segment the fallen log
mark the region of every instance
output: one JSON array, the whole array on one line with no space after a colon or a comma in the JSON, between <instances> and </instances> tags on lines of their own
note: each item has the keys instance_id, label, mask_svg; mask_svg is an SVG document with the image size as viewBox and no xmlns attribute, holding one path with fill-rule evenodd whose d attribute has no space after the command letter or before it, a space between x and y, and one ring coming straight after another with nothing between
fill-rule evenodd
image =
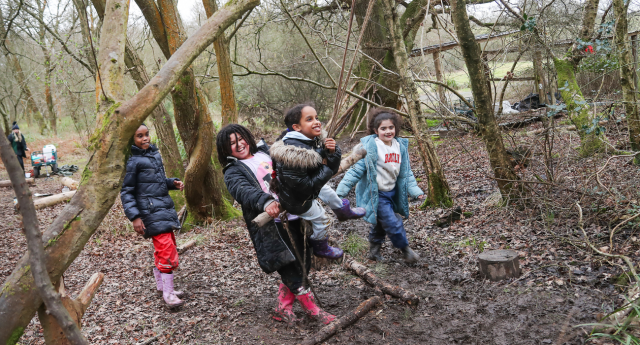
<instances>
[{"instance_id":1,"label":"fallen log","mask_svg":"<svg viewBox=\"0 0 640 345\"><path fill-rule=\"evenodd\" d=\"M357 146L355 150L350 153L346 158L342 159L337 173L333 177L345 172L347 170L353 165L361 159L365 157L367 153L365 149L361 146ZM263 226L273 219L267 212L263 212L257 216L251 222L259 227Z\"/></svg>"},{"instance_id":2,"label":"fallen log","mask_svg":"<svg viewBox=\"0 0 640 345\"><path fill-rule=\"evenodd\" d=\"M65 186L66 186L71 190L77 190L78 186L79 186L79 182L69 177L64 177L61 179L61 183Z\"/></svg>"},{"instance_id":3,"label":"fallen log","mask_svg":"<svg viewBox=\"0 0 640 345\"><path fill-rule=\"evenodd\" d=\"M1 180L0 183L0 187L12 187L12 185L11 180ZM27 184L31 185L35 184L35 179L33 178L26 178L25 181Z\"/></svg>"},{"instance_id":4,"label":"fallen log","mask_svg":"<svg viewBox=\"0 0 640 345\"><path fill-rule=\"evenodd\" d=\"M81 328L81 320L85 312L89 306L97 290L103 281L104 277L104 273L94 273L86 284L81 292L75 299L71 299L66 293L63 279L60 277L58 292L61 296L62 304L68 311L74 322ZM43 304L38 311L39 320L43 328L44 339L46 344L51 344L62 345L71 344L65 336L54 316L47 312L45 305Z\"/></svg>"},{"instance_id":5,"label":"fallen log","mask_svg":"<svg viewBox=\"0 0 640 345\"><path fill-rule=\"evenodd\" d=\"M380 288L381 291L386 294L400 299L411 305L417 305L419 302L419 297L412 293L398 286L393 286L375 276L369 269L352 258L346 257L344 263L344 267L354 272L372 286Z\"/></svg>"},{"instance_id":6,"label":"fallen log","mask_svg":"<svg viewBox=\"0 0 640 345\"><path fill-rule=\"evenodd\" d=\"M62 193L51 196L38 199L34 200L34 205L36 210L44 208L55 205L59 203L68 201L75 195L76 191L70 191L68 192Z\"/></svg>"},{"instance_id":7,"label":"fallen log","mask_svg":"<svg viewBox=\"0 0 640 345\"><path fill-rule=\"evenodd\" d=\"M302 343L304 345L314 345L325 341L334 335L340 330L351 325L361 318L378 305L382 303L382 299L378 296L375 296L361 303L357 308L346 315L333 321L333 322L326 326L316 333L304 339Z\"/></svg>"},{"instance_id":8,"label":"fallen log","mask_svg":"<svg viewBox=\"0 0 640 345\"><path fill-rule=\"evenodd\" d=\"M179 254L182 254L189 249L195 245L197 241L194 239L191 240L178 247L177 250Z\"/></svg>"}]
</instances>

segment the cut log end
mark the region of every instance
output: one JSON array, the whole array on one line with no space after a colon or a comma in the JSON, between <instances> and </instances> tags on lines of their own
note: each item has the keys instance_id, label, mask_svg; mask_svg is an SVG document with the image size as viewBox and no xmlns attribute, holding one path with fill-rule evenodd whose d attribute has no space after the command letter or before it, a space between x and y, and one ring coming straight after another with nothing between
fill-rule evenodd
<instances>
[{"instance_id":1,"label":"cut log end","mask_svg":"<svg viewBox=\"0 0 640 345\"><path fill-rule=\"evenodd\" d=\"M13 186L11 180L1 180L0 183L0 187L11 187ZM28 185L32 185L35 184L35 179L33 178L26 178L25 181Z\"/></svg>"},{"instance_id":2,"label":"cut log end","mask_svg":"<svg viewBox=\"0 0 640 345\"><path fill-rule=\"evenodd\" d=\"M478 256L478 264L481 277L489 279L492 281L498 281L510 278L516 278L520 276L521 272L519 265L519 258L517 252L513 250L488 250L490 251L485 251Z\"/></svg>"}]
</instances>

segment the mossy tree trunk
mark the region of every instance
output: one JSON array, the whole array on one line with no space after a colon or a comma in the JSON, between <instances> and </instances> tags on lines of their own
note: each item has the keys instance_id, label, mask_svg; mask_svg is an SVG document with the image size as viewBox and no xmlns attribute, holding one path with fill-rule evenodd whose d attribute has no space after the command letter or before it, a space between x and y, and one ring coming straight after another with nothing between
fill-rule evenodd
<instances>
[{"instance_id":1,"label":"mossy tree trunk","mask_svg":"<svg viewBox=\"0 0 640 345\"><path fill-rule=\"evenodd\" d=\"M465 0L453 0L450 2L452 19L468 72L475 105L475 113L478 119L480 132L488 153L491 166L499 188L504 199L516 198L517 185L514 181L519 179L510 165L501 134L493 110L492 100L487 77L481 55L481 49L470 26Z\"/></svg>"},{"instance_id":2,"label":"mossy tree trunk","mask_svg":"<svg viewBox=\"0 0 640 345\"><path fill-rule=\"evenodd\" d=\"M392 50L392 44L388 37L388 28L384 18L384 10L380 1L376 1L372 10L370 21L365 30L361 45L363 53L380 62L388 70L398 72ZM375 95L372 91L363 97L381 102L379 104L388 107L398 109L401 105L398 96L402 83L400 78L383 71L367 57L361 57L354 69L353 73L359 77L368 79L373 68L372 79L382 86L376 88ZM427 0L417 0L409 3L406 9L399 19L400 30L407 52L413 48L416 33L422 22L426 13L424 9L428 2ZM358 26L362 28L369 1L355 1L354 9ZM366 107L365 103L361 102L354 111L349 124L344 130L350 133L357 124L358 116ZM358 93L363 91L367 83L360 83L354 91ZM366 126L368 121L364 121L362 126ZM351 4L351 0L345 2Z\"/></svg>"},{"instance_id":3,"label":"mossy tree trunk","mask_svg":"<svg viewBox=\"0 0 640 345\"><path fill-rule=\"evenodd\" d=\"M226 36L222 35L213 43L216 56L217 65L221 98L221 108L222 126L232 123L238 123L238 114L234 91L233 74L231 63L229 42ZM217 0L203 0L203 3L207 17L211 17L218 9Z\"/></svg>"},{"instance_id":4,"label":"mossy tree trunk","mask_svg":"<svg viewBox=\"0 0 640 345\"><path fill-rule=\"evenodd\" d=\"M38 11L39 18L40 18L38 30L39 40L40 40L39 44L43 54L45 71L44 80L44 89L45 101L47 108L47 114L46 118L49 122L50 129L53 135L57 137L57 116L53 102L52 92L51 87L53 66L52 65L50 49L47 46L44 23L44 14L45 4L40 1L37 1Z\"/></svg>"},{"instance_id":5,"label":"mossy tree trunk","mask_svg":"<svg viewBox=\"0 0 640 345\"><path fill-rule=\"evenodd\" d=\"M217 160L214 144L215 138L215 128L208 108L205 94L194 75L192 68L188 68L182 74L171 94L173 99L175 120L186 151L189 157L189 163L186 169L184 178L185 186L184 194L189 214L187 223L204 222L212 218L225 219L237 216L238 212L232 206L228 192L224 186L221 167L216 168ZM152 34L168 59L182 45L187 36L177 9L175 0L158 0L158 6L151 0L136 0L151 28Z\"/></svg>"},{"instance_id":6,"label":"mossy tree trunk","mask_svg":"<svg viewBox=\"0 0 640 345\"><path fill-rule=\"evenodd\" d=\"M396 10L396 4L394 0L383 0L382 2L384 13L384 18L389 31L392 44L392 51L395 63L401 78L402 88L408 103L407 106L409 112L411 125L425 169L425 171L428 176L429 187L428 196L428 204L435 207L450 207L453 203L450 196L450 192L446 178L428 131L421 131L419 124L418 116L422 113L418 90L408 65L408 54L402 34L401 27Z\"/></svg>"},{"instance_id":7,"label":"mossy tree trunk","mask_svg":"<svg viewBox=\"0 0 640 345\"><path fill-rule=\"evenodd\" d=\"M90 140L91 155L82 175L81 184L75 195L43 235L48 270L52 280L57 281L82 250L110 209L119 193L131 144L131 138L139 126L160 102L167 96L182 74L202 51L212 44L216 37L248 10L259 4L259 0L236 0L224 6L184 43L142 90L125 103L117 99L118 88L107 84L123 79L114 72L124 67L124 34L126 26L119 29L110 27L111 19L104 20L102 37L106 32L122 34L117 44L100 43L100 55L109 57L107 61L99 60L102 85L99 95L104 91L107 97L101 96L96 130ZM42 303L35 288L26 254L21 258L1 289L0 302L0 344L15 344ZM108 71L103 70L106 64L114 64ZM116 59L111 58L110 53L118 54Z\"/></svg>"},{"instance_id":8,"label":"mossy tree trunk","mask_svg":"<svg viewBox=\"0 0 640 345\"><path fill-rule=\"evenodd\" d=\"M613 4L615 17L615 41L619 64L625 111L629 130L629 140L632 151L640 151L640 118L638 114L635 79L634 78L634 68L632 51L627 39L628 35L628 22L627 15L629 3L622 0L613 0ZM640 164L640 155L636 155L633 163L637 165Z\"/></svg>"},{"instance_id":9,"label":"mossy tree trunk","mask_svg":"<svg viewBox=\"0 0 640 345\"><path fill-rule=\"evenodd\" d=\"M581 140L580 154L584 156L588 156L602 149L605 145L596 131L588 131L584 128L591 128L593 118L591 110L587 104L577 83L575 72L585 54L576 41L564 57L560 58L554 57L554 65L557 75L557 85L567 108L571 122L575 125ZM579 33L579 39L586 42L590 41L592 37L599 3L599 0L587 0L583 9L583 14L581 26Z\"/></svg>"},{"instance_id":10,"label":"mossy tree trunk","mask_svg":"<svg viewBox=\"0 0 640 345\"><path fill-rule=\"evenodd\" d=\"M539 94L539 98L541 103L548 104L549 101L547 97L547 93L548 89L542 61L542 50L536 48L533 53L533 60L535 87Z\"/></svg>"}]
</instances>

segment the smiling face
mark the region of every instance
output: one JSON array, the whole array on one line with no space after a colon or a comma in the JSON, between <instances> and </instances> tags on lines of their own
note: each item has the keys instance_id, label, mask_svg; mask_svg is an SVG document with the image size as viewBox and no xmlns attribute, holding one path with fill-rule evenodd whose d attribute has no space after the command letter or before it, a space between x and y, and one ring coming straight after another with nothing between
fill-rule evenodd
<instances>
[{"instance_id":1,"label":"smiling face","mask_svg":"<svg viewBox=\"0 0 640 345\"><path fill-rule=\"evenodd\" d=\"M150 144L150 138L149 131L147 127L143 125L141 125L136 131L134 135L134 145L141 149L145 150L149 148Z\"/></svg>"},{"instance_id":2,"label":"smiling face","mask_svg":"<svg viewBox=\"0 0 640 345\"><path fill-rule=\"evenodd\" d=\"M232 156L240 160L244 160L252 157L253 156L250 151L250 147L249 146L243 137L236 133L233 133L229 135Z\"/></svg>"},{"instance_id":3,"label":"smiling face","mask_svg":"<svg viewBox=\"0 0 640 345\"><path fill-rule=\"evenodd\" d=\"M388 145L391 145L392 141L395 137L396 129L393 121L389 120L385 120L381 122L379 127L375 131L381 141Z\"/></svg>"},{"instance_id":4,"label":"smiling face","mask_svg":"<svg viewBox=\"0 0 640 345\"><path fill-rule=\"evenodd\" d=\"M305 106L302 110L299 124L293 124L293 129L299 132L309 138L312 139L316 137L321 136L322 132L322 125L318 118L317 112L314 108L310 106Z\"/></svg>"}]
</instances>

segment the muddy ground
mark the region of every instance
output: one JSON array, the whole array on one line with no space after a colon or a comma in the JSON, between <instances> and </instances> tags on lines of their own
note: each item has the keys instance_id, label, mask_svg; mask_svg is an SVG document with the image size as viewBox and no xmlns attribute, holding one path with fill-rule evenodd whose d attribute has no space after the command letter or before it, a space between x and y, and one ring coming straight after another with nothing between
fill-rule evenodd
<instances>
[{"instance_id":1,"label":"muddy ground","mask_svg":"<svg viewBox=\"0 0 640 345\"><path fill-rule=\"evenodd\" d=\"M600 181L612 194L606 193L591 175L605 165L612 152L585 159L576 154L576 133L558 133L554 143L556 187L531 183L531 198L523 207L493 205L486 200L497 190L481 140L470 134L437 140L438 149L456 204L466 212L464 218L446 227L434 225L447 209L421 209L413 203L411 217L405 223L411 245L422 257L418 265L408 266L402 262L400 253L387 243L384 248L385 262L377 263L365 259L367 224L362 221L336 222L331 234L333 240L386 281L412 291L421 298L417 307L386 296L384 304L326 342L330 344L571 344L597 343L588 338L589 328L575 326L591 323L623 303L626 284L621 261L609 261L586 247L582 233L577 226L577 210L572 206L577 200L585 210L585 230L596 247L609 246L609 229L616 224L614 217L637 208L639 175L638 169L627 164L627 158L612 159L598 175ZM278 276L264 274L258 266L243 220L216 223L178 236L179 244L196 237L198 244L181 256L175 284L189 294L183 307L174 311L166 310L156 293L152 272L152 244L133 233L118 200L106 219L65 275L66 289L75 295L94 272L104 272L106 277L83 319L83 330L92 344L134 344L153 339L158 344L294 344L320 329L320 325L307 319L296 327L288 328L271 318L276 302ZM326 310L338 316L346 314L364 300L380 293L337 263L311 274L311 279ZM13 191L3 187L0 191L0 214L2 226L0 240L0 281L7 277L26 247L13 206ZM511 248L519 251L522 270L521 278L497 282L479 279L476 255L486 249ZM640 253L636 224L631 223L618 230L612 251L630 256L636 262ZM533 181L546 171L540 163L542 157L534 153L527 167L518 167L523 180ZM538 149L541 138L517 135L540 124L509 133L508 147L526 144ZM35 316L19 344L43 344L42 330ZM59 192L61 187L57 177L50 180L38 179L34 192ZM63 205L37 211L42 227L47 227ZM426 189L423 170L416 151L412 148L412 166L422 188ZM607 132L612 146L624 142L625 130L610 127ZM295 310L298 316L304 316L297 304ZM342 141L344 147L354 145Z\"/></svg>"}]
</instances>

